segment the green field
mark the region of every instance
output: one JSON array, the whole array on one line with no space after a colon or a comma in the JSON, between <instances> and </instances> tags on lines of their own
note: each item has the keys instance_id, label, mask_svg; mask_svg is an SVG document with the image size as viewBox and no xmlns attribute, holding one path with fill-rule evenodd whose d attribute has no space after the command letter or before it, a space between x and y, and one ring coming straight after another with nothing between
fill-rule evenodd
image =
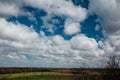
<instances>
[{"instance_id":1,"label":"green field","mask_svg":"<svg viewBox=\"0 0 120 80\"><path fill-rule=\"evenodd\" d=\"M27 73L22 73L8 74L0 74L0 80L78 80L82 77L83 79L83 75L77 74L64 73L54 72L25 72ZM89 75L85 77L87 78L87 77L91 78L93 77Z\"/></svg>"},{"instance_id":2,"label":"green field","mask_svg":"<svg viewBox=\"0 0 120 80\"><path fill-rule=\"evenodd\" d=\"M120 80L120 69L99 69L97 70L93 69L89 70L91 69L85 69L87 70L83 69L41 69L33 68L35 69L27 68L1 68L0 71L0 80Z\"/></svg>"}]
</instances>

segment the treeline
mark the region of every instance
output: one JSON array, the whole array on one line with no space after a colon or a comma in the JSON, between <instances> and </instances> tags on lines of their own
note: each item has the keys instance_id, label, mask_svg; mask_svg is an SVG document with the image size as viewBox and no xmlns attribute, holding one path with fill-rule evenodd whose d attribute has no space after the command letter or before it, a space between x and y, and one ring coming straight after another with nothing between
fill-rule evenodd
<instances>
[{"instance_id":1,"label":"treeline","mask_svg":"<svg viewBox=\"0 0 120 80\"><path fill-rule=\"evenodd\" d=\"M81 73L86 74L93 72L97 72L100 73L105 71L108 70L108 71L113 69L109 69L97 68L19 68L15 67L11 68L6 68L2 67L4 68L0 68L0 74L9 74L16 73L29 72L55 72L66 73L79 74L83 74ZM114 69L115 71L119 71L119 69Z\"/></svg>"},{"instance_id":2,"label":"treeline","mask_svg":"<svg viewBox=\"0 0 120 80\"><path fill-rule=\"evenodd\" d=\"M54 72L67 73L77 74L86 73L91 73L93 71L97 71L98 72L102 70L102 71L105 69L101 69L87 68L19 68L13 67L15 68L0 68L0 74L9 74L16 73L29 72Z\"/></svg>"},{"instance_id":3,"label":"treeline","mask_svg":"<svg viewBox=\"0 0 120 80\"><path fill-rule=\"evenodd\" d=\"M0 74L9 74L16 73L29 72L38 72L45 71L43 72L48 71L50 70L46 68L47 69L43 68L0 68Z\"/></svg>"}]
</instances>

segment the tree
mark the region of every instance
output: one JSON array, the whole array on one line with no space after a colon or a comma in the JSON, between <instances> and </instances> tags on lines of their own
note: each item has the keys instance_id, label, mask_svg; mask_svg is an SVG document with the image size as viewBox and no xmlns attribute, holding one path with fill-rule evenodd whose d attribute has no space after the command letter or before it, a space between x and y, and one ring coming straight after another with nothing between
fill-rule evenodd
<instances>
[{"instance_id":1,"label":"tree","mask_svg":"<svg viewBox=\"0 0 120 80\"><path fill-rule=\"evenodd\" d=\"M116 69L120 68L120 56L114 55L108 57L109 59L107 62L106 68Z\"/></svg>"},{"instance_id":2,"label":"tree","mask_svg":"<svg viewBox=\"0 0 120 80\"><path fill-rule=\"evenodd\" d=\"M118 55L113 55L108 57L109 61L108 59L107 63L105 67L107 69L104 69L103 73L102 71L100 78L101 76L102 80L120 80L120 56Z\"/></svg>"}]
</instances>

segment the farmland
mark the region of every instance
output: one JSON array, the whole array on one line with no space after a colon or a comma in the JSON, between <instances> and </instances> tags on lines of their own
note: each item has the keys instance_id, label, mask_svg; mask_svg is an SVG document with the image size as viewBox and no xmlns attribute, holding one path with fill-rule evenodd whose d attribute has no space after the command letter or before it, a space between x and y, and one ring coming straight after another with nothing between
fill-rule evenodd
<instances>
[{"instance_id":1,"label":"farmland","mask_svg":"<svg viewBox=\"0 0 120 80\"><path fill-rule=\"evenodd\" d=\"M0 68L0 80L106 80L101 78L104 77L106 77L105 75L102 75L105 70L103 69L56 69L52 68L54 69L50 68ZM116 74L111 76L113 77L117 77L115 78L113 79L115 80L119 80L120 78L118 77L120 74L120 70L114 70ZM108 78L112 75L109 75L112 73L108 74L107 74L107 78ZM111 78L108 80L112 80ZM112 70L107 70L110 71Z\"/></svg>"}]
</instances>

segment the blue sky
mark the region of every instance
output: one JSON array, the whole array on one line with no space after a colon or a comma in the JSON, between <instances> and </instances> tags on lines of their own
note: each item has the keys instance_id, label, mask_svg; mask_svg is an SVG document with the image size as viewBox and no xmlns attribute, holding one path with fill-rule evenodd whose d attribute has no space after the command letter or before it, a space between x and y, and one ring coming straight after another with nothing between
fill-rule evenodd
<instances>
[{"instance_id":1,"label":"blue sky","mask_svg":"<svg viewBox=\"0 0 120 80\"><path fill-rule=\"evenodd\" d=\"M0 61L0 67L67 67L67 68L71 67L75 68L82 67L103 67L105 63L108 59L108 56L113 55L120 55L120 46L117 44L120 44L120 35L119 37L120 29L120 21L119 14L120 4L119 0L111 0L110 4L108 4L107 0L58 0L60 1L54 0L50 0L46 1L42 0L34 0L36 1L28 0L17 1L15 0L1 0L0 3L0 56L1 54Z\"/></svg>"},{"instance_id":2,"label":"blue sky","mask_svg":"<svg viewBox=\"0 0 120 80\"><path fill-rule=\"evenodd\" d=\"M54 29L54 33L47 30L47 28L43 28L40 26L44 26L43 22L41 18L42 17L47 16L47 12L41 9L35 8L28 6L23 6L23 9L26 11L31 13L33 17L37 19L35 20L30 20L28 16L17 16L19 17L12 16L7 19L8 21L13 22L18 22L22 24L29 26L27 27L33 26L33 27L38 34L40 31L44 31L46 35L46 36L61 35L66 39L68 40L72 38L73 35L66 35L64 34L64 30L65 20L68 18L65 16L61 16L57 15L57 14L52 16L50 20L47 21L47 23L53 25L55 30ZM81 32L78 33L82 33L91 38L95 38L97 41L101 39L102 38L103 38L102 30L101 26L100 28L97 32L95 29L96 25L98 24L100 24L96 21L97 17L96 15L88 15L88 17L82 22L78 24L81 24L82 28L81 26ZM90 1L86 0L83 2L79 0L72 0L72 3L77 6L79 6L79 5L87 9L88 8L88 4L89 2ZM57 23L53 22L53 20L58 20L59 22Z\"/></svg>"}]
</instances>

